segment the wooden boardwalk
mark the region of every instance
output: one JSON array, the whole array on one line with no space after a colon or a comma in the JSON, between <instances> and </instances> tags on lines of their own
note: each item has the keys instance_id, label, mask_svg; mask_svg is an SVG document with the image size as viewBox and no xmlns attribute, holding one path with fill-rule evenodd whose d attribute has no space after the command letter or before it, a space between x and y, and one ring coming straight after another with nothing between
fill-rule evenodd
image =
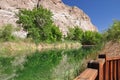
<instances>
[{"instance_id":1,"label":"wooden boardwalk","mask_svg":"<svg viewBox=\"0 0 120 80\"><path fill-rule=\"evenodd\" d=\"M98 60L91 61L89 62L86 70L82 72L79 76L74 79L75 80L120 80L120 55L113 55L105 54L101 54L97 57L99 57Z\"/></svg>"}]
</instances>

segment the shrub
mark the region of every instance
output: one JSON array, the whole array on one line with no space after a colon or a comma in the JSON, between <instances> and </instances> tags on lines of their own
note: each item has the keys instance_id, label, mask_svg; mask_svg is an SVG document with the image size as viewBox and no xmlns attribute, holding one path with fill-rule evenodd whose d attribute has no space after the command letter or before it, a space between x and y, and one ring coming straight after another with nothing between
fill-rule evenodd
<instances>
[{"instance_id":1,"label":"shrub","mask_svg":"<svg viewBox=\"0 0 120 80\"><path fill-rule=\"evenodd\" d=\"M73 28L69 28L69 31L67 35L67 39L72 40L81 41L83 33L83 30L77 27Z\"/></svg>"},{"instance_id":2,"label":"shrub","mask_svg":"<svg viewBox=\"0 0 120 80\"><path fill-rule=\"evenodd\" d=\"M112 40L113 41L119 40L120 38L120 21L114 21L113 25L106 31L104 33L104 39L108 41Z\"/></svg>"},{"instance_id":3,"label":"shrub","mask_svg":"<svg viewBox=\"0 0 120 80\"><path fill-rule=\"evenodd\" d=\"M2 27L4 28L0 30L0 40L5 41L9 41L14 40L15 37L12 35L13 30L13 26L10 24L8 24Z\"/></svg>"},{"instance_id":4,"label":"shrub","mask_svg":"<svg viewBox=\"0 0 120 80\"><path fill-rule=\"evenodd\" d=\"M74 28L69 28L69 31L68 31L66 39L73 40L74 36Z\"/></svg>"},{"instance_id":5,"label":"shrub","mask_svg":"<svg viewBox=\"0 0 120 80\"><path fill-rule=\"evenodd\" d=\"M62 34L59 29L59 28L56 27L53 23L52 18L52 14L49 10L45 9L41 6L38 8L34 8L33 10L29 10L23 9L25 10L20 10L19 15L18 13L19 20L16 22L23 25L22 26L28 33L27 37L31 38L36 42L45 41L49 41L53 42L51 41L61 40Z\"/></svg>"},{"instance_id":6,"label":"shrub","mask_svg":"<svg viewBox=\"0 0 120 80\"><path fill-rule=\"evenodd\" d=\"M54 25L53 25L51 29L51 34L52 32L51 39L53 41L60 41L62 37L62 33L60 32L59 28Z\"/></svg>"},{"instance_id":7,"label":"shrub","mask_svg":"<svg viewBox=\"0 0 120 80\"><path fill-rule=\"evenodd\" d=\"M77 27L75 27L74 34L74 35L73 39L76 40L80 40L81 41L83 33L83 30Z\"/></svg>"},{"instance_id":8,"label":"shrub","mask_svg":"<svg viewBox=\"0 0 120 80\"><path fill-rule=\"evenodd\" d=\"M81 41L83 45L95 45L101 42L102 39L102 35L100 33L96 32L89 31L85 31L82 37L82 41Z\"/></svg>"},{"instance_id":9,"label":"shrub","mask_svg":"<svg viewBox=\"0 0 120 80\"><path fill-rule=\"evenodd\" d=\"M103 38L102 39L102 34L98 33L99 32L87 31L83 32L83 30L77 27L73 28L69 28L69 31L67 35L67 39L76 41L80 41L83 45L95 45L101 42Z\"/></svg>"}]
</instances>

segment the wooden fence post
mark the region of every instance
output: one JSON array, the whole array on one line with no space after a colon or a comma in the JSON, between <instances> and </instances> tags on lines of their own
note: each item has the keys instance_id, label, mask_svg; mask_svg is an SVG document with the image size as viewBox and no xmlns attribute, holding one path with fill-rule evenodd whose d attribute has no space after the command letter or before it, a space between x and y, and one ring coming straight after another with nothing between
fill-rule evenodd
<instances>
[{"instance_id":1,"label":"wooden fence post","mask_svg":"<svg viewBox=\"0 0 120 80\"><path fill-rule=\"evenodd\" d=\"M88 66L87 70L84 71L79 77L80 78L75 80L120 80L120 55L116 55L112 56L114 55L101 54L99 55L97 60L93 60L89 62L87 68ZM97 72L98 73L95 72L96 70ZM90 78L87 78L88 77Z\"/></svg>"},{"instance_id":2,"label":"wooden fence post","mask_svg":"<svg viewBox=\"0 0 120 80\"><path fill-rule=\"evenodd\" d=\"M118 61L118 80L120 80L120 58Z\"/></svg>"},{"instance_id":3,"label":"wooden fence post","mask_svg":"<svg viewBox=\"0 0 120 80\"><path fill-rule=\"evenodd\" d=\"M97 59L99 60L91 61L88 63L88 68L91 68L99 70L98 71L98 73L97 80L104 80L104 67L105 59Z\"/></svg>"}]
</instances>

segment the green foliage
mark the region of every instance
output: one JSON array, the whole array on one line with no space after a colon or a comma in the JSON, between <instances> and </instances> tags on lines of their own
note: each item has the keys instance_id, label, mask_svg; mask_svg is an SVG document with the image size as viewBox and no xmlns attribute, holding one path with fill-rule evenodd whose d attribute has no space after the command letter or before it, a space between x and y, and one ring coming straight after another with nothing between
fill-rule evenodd
<instances>
[{"instance_id":1,"label":"green foliage","mask_svg":"<svg viewBox=\"0 0 120 80\"><path fill-rule=\"evenodd\" d=\"M120 40L120 21L114 21L113 25L105 32L104 32L103 36L104 34L104 40L111 41L109 40L117 41L115 40Z\"/></svg>"},{"instance_id":2,"label":"green foliage","mask_svg":"<svg viewBox=\"0 0 120 80\"><path fill-rule=\"evenodd\" d=\"M41 6L39 8L35 8L32 10L27 10L25 9L20 11L19 15L18 13L19 20L16 22L23 25L22 26L28 33L27 37L32 38L35 42L46 41L50 41L50 42L54 41L61 40L62 34L59 29L59 28L56 27L53 23L52 18L52 14L49 10L45 9Z\"/></svg>"},{"instance_id":3,"label":"green foliage","mask_svg":"<svg viewBox=\"0 0 120 80\"><path fill-rule=\"evenodd\" d=\"M87 45L95 45L101 42L102 38L102 35L99 33L97 32L88 31L84 32L84 33L82 37L82 42L81 40L82 44Z\"/></svg>"},{"instance_id":4,"label":"green foliage","mask_svg":"<svg viewBox=\"0 0 120 80\"><path fill-rule=\"evenodd\" d=\"M67 39L72 40L73 40L74 34L74 28L69 28L69 30L67 34Z\"/></svg>"},{"instance_id":5,"label":"green foliage","mask_svg":"<svg viewBox=\"0 0 120 80\"><path fill-rule=\"evenodd\" d=\"M102 40L102 35L100 33L91 31L87 31L83 32L83 30L77 27L73 28L70 28L67 36L67 39L72 40L79 41L84 45L95 45L101 42Z\"/></svg>"},{"instance_id":6,"label":"green foliage","mask_svg":"<svg viewBox=\"0 0 120 80\"><path fill-rule=\"evenodd\" d=\"M77 40L81 40L82 39L83 31L83 30L77 27L75 27L74 34L74 38L72 39Z\"/></svg>"},{"instance_id":7,"label":"green foliage","mask_svg":"<svg viewBox=\"0 0 120 80\"><path fill-rule=\"evenodd\" d=\"M0 40L5 41L9 41L14 40L15 37L12 35L13 30L13 26L9 24L6 25L2 27L4 28L0 30Z\"/></svg>"},{"instance_id":8,"label":"green foliage","mask_svg":"<svg viewBox=\"0 0 120 80\"><path fill-rule=\"evenodd\" d=\"M80 41L82 39L83 31L83 30L77 27L73 28L69 28L69 31L67 35L67 39L72 40Z\"/></svg>"},{"instance_id":9,"label":"green foliage","mask_svg":"<svg viewBox=\"0 0 120 80\"><path fill-rule=\"evenodd\" d=\"M54 41L60 41L62 37L62 33L60 32L59 28L54 25L53 26L51 29L51 34L52 32L51 36L51 40Z\"/></svg>"}]
</instances>

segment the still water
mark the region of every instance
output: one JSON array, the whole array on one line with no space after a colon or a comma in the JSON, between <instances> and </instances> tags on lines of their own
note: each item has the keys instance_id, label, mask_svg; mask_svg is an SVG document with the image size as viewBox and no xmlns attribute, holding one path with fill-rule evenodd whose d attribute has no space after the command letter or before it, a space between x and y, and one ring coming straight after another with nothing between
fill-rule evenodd
<instances>
[{"instance_id":1,"label":"still water","mask_svg":"<svg viewBox=\"0 0 120 80\"><path fill-rule=\"evenodd\" d=\"M94 53L99 49L97 49L94 47L90 47L86 48L63 50L48 50L40 52L41 51L37 51L30 55L25 56L25 55L13 57L0 57L0 80L72 80L84 69L83 66L84 60L88 58L88 55L94 55Z\"/></svg>"}]
</instances>

